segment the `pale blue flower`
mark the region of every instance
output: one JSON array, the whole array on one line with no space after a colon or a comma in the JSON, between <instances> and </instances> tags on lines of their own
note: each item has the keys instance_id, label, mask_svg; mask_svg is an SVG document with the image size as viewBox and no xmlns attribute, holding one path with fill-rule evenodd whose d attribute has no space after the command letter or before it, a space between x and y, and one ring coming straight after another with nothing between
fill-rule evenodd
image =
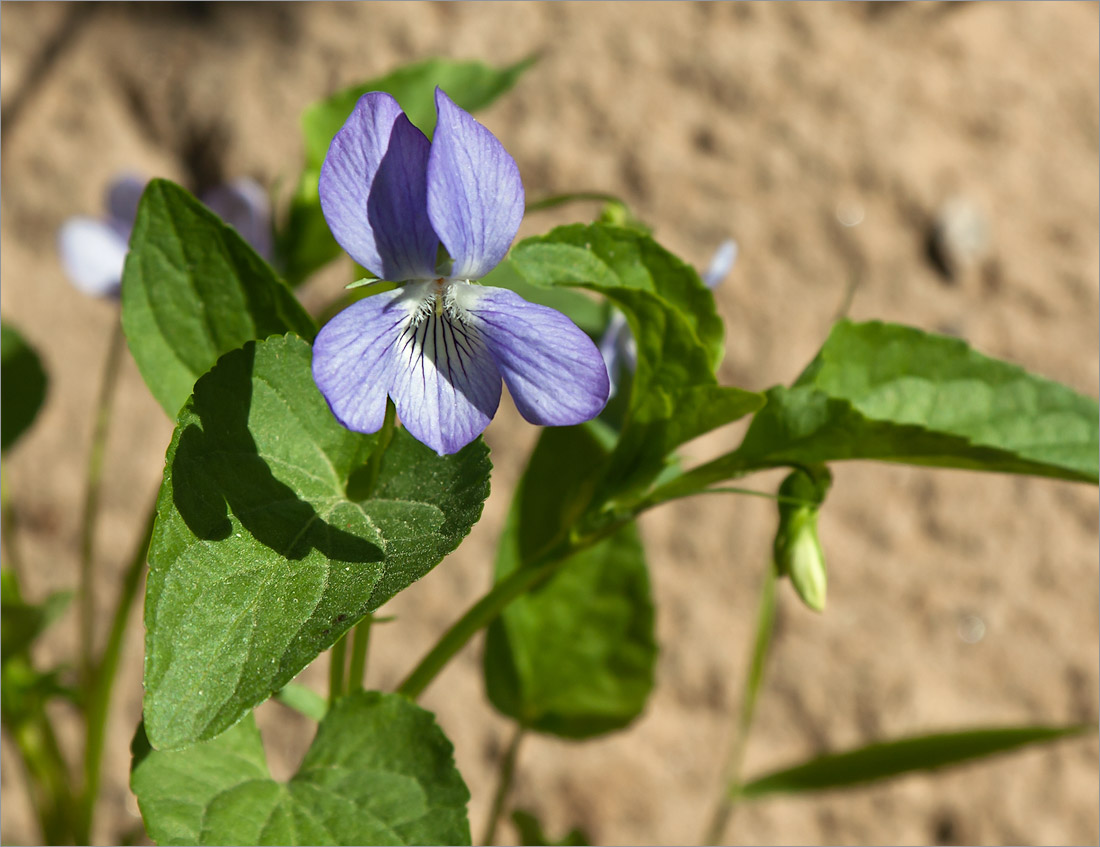
<instances>
[{"instance_id":1,"label":"pale blue flower","mask_svg":"<svg viewBox=\"0 0 1100 847\"><path fill-rule=\"evenodd\" d=\"M475 284L505 257L524 213L524 191L516 163L492 134L436 88L437 124L433 142L409 122L395 99L382 91L365 94L333 141L321 171L319 188L323 213L337 241L359 263L381 279L401 283L399 287L356 302L325 325L314 342L313 371L315 381L337 419L350 430L371 434L383 425L387 396L392 398L405 429L442 455L456 452L483 432L498 408L503 378L522 416L538 425L573 425L597 416L608 398L608 375L594 343L562 313L528 302L509 290ZM440 263L440 244L448 254Z\"/></svg>"},{"instance_id":2,"label":"pale blue flower","mask_svg":"<svg viewBox=\"0 0 1100 847\"><path fill-rule=\"evenodd\" d=\"M113 181L108 188L104 218L72 217L63 224L58 234L58 247L64 270L76 288L89 295L100 297L117 297L120 290L124 262L140 199L146 180L125 174ZM236 228L239 233L264 258L270 260L272 253L271 224L269 201L263 189L251 179L240 179L205 192L200 199L225 221Z\"/></svg>"}]
</instances>

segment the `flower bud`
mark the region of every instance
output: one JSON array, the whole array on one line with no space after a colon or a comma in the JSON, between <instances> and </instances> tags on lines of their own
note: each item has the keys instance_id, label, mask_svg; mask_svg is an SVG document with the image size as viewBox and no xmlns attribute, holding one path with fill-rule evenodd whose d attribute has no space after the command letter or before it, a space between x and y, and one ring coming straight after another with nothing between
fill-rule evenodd
<instances>
[{"instance_id":1,"label":"flower bud","mask_svg":"<svg viewBox=\"0 0 1100 847\"><path fill-rule=\"evenodd\" d=\"M789 577L801 599L810 608L820 612L825 606L827 581L824 554L818 537L817 522L819 508L831 483L831 475L825 467L813 468L813 476L802 470L793 471L784 481L779 490L779 524L774 543L774 553L778 574Z\"/></svg>"}]
</instances>

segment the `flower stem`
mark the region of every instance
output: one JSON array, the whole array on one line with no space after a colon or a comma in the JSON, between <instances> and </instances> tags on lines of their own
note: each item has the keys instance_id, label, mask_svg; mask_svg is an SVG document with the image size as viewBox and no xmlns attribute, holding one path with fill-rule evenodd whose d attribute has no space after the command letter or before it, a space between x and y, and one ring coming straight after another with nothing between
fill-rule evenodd
<instances>
[{"instance_id":1,"label":"flower stem","mask_svg":"<svg viewBox=\"0 0 1100 847\"><path fill-rule=\"evenodd\" d=\"M487 846L494 844L497 828L512 785L520 743L526 731L522 725L517 724L511 741L501 761L498 782L490 813L481 843Z\"/></svg>"},{"instance_id":2,"label":"flower stem","mask_svg":"<svg viewBox=\"0 0 1100 847\"><path fill-rule=\"evenodd\" d=\"M371 626L373 622L373 616L368 613L354 628L347 688L349 692L363 690L366 670Z\"/></svg>"},{"instance_id":3,"label":"flower stem","mask_svg":"<svg viewBox=\"0 0 1100 847\"><path fill-rule=\"evenodd\" d=\"M15 509L15 505L8 487L8 479L0 471L0 541L4 546L4 566L10 568L18 580L22 583L23 577L23 560L19 553L19 547L15 539L17 531L19 516Z\"/></svg>"},{"instance_id":4,"label":"flower stem","mask_svg":"<svg viewBox=\"0 0 1100 847\"><path fill-rule=\"evenodd\" d=\"M346 664L347 640L347 632L332 646L330 653L329 686L329 707L333 706L340 697L344 695Z\"/></svg>"},{"instance_id":5,"label":"flower stem","mask_svg":"<svg viewBox=\"0 0 1100 847\"><path fill-rule=\"evenodd\" d=\"M724 770L722 790L701 843L711 845L720 844L738 799L741 783L740 775L746 746L754 715L756 702L760 689L771 642L776 606L776 591L777 571L774 561L768 566L764 579L757 612L755 637L742 693L740 708L733 728L732 739Z\"/></svg>"},{"instance_id":6,"label":"flower stem","mask_svg":"<svg viewBox=\"0 0 1100 847\"><path fill-rule=\"evenodd\" d=\"M397 692L411 699L415 700L449 661L464 647L475 634L494 620L514 600L548 578L572 556L592 546L620 529L632 516L618 518L593 533L578 539L567 539L518 569L493 586L491 590L469 608L466 613L447 630L436 644L398 687Z\"/></svg>"},{"instance_id":7,"label":"flower stem","mask_svg":"<svg viewBox=\"0 0 1100 847\"><path fill-rule=\"evenodd\" d=\"M141 585L156 518L156 500L155 500L124 576L104 650L92 673L93 684L86 694L86 730L84 756L84 783L76 825L76 844L90 843L101 774L102 757L112 689L121 658L130 612Z\"/></svg>"},{"instance_id":8,"label":"flower stem","mask_svg":"<svg viewBox=\"0 0 1100 847\"><path fill-rule=\"evenodd\" d=\"M43 710L33 718L8 728L27 773L30 793L41 830L44 844L89 843L76 838L69 815L73 807L67 767L48 716Z\"/></svg>"},{"instance_id":9,"label":"flower stem","mask_svg":"<svg viewBox=\"0 0 1100 847\"><path fill-rule=\"evenodd\" d=\"M95 413L94 424L88 459L81 526L79 603L80 665L82 687L87 697L96 685L94 674L95 612L95 600L93 587L94 539L106 442L110 422L111 402L117 383L125 340L120 319L113 329L107 353Z\"/></svg>"}]
</instances>

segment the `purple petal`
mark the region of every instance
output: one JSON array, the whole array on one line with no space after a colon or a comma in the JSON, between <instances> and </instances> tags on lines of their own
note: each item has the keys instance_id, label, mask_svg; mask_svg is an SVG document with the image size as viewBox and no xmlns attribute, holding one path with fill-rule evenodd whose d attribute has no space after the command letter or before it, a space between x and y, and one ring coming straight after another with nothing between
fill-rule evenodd
<instances>
[{"instance_id":1,"label":"purple petal","mask_svg":"<svg viewBox=\"0 0 1100 847\"><path fill-rule=\"evenodd\" d=\"M719 285L732 270L738 254L738 244L730 238L722 242L714 254L708 267L701 275L702 280L708 288L713 289Z\"/></svg>"},{"instance_id":2,"label":"purple petal","mask_svg":"<svg viewBox=\"0 0 1100 847\"><path fill-rule=\"evenodd\" d=\"M461 320L432 308L406 327L392 353L393 364L391 393L402 423L411 434L441 455L454 453L475 439L486 427L497 410L501 392L501 376L479 333ZM431 284L408 287L426 291Z\"/></svg>"},{"instance_id":3,"label":"purple petal","mask_svg":"<svg viewBox=\"0 0 1100 847\"><path fill-rule=\"evenodd\" d=\"M402 325L409 321L418 304L409 300L402 288L377 294L359 301L338 314L323 327L314 340L312 366L313 378L336 418L347 428L357 432L372 433L378 431L383 424L390 381L391 349L399 337Z\"/></svg>"},{"instance_id":4,"label":"purple petal","mask_svg":"<svg viewBox=\"0 0 1100 847\"><path fill-rule=\"evenodd\" d=\"M528 302L512 291L493 287L469 285L458 288L457 304L471 315L521 414L532 423L540 425L574 425L595 417L603 408L609 396L609 378L602 356L592 341L564 315L553 309Z\"/></svg>"},{"instance_id":5,"label":"purple petal","mask_svg":"<svg viewBox=\"0 0 1100 847\"><path fill-rule=\"evenodd\" d=\"M269 261L273 257L270 205L266 192L257 182L247 178L243 178L233 182L215 187L203 195L202 201L232 227L264 258Z\"/></svg>"},{"instance_id":6,"label":"purple petal","mask_svg":"<svg viewBox=\"0 0 1100 847\"><path fill-rule=\"evenodd\" d=\"M134 224L140 199L148 181L131 173L117 177L108 187L106 201L106 209L109 218L108 222L124 240L128 240Z\"/></svg>"},{"instance_id":7,"label":"purple petal","mask_svg":"<svg viewBox=\"0 0 1100 847\"><path fill-rule=\"evenodd\" d=\"M408 121L394 97L381 92L369 92L359 100L342 129L335 135L321 170L319 188L322 210L336 241L359 263L381 278L396 281L431 278L435 273L438 239L427 216L427 170L430 145L426 137Z\"/></svg>"},{"instance_id":8,"label":"purple petal","mask_svg":"<svg viewBox=\"0 0 1100 847\"><path fill-rule=\"evenodd\" d=\"M451 277L457 279L480 279L504 258L517 231L524 212L524 192L517 164L494 136L466 112L454 104L442 90L436 88L436 101L438 118L427 169L428 190L427 209L432 225L454 261Z\"/></svg>"},{"instance_id":9,"label":"purple petal","mask_svg":"<svg viewBox=\"0 0 1100 847\"><path fill-rule=\"evenodd\" d=\"M91 296L116 296L120 290L123 267L127 251L127 241L111 226L101 221L83 217L75 217L65 222L58 234L58 246L61 260L66 273L76 288Z\"/></svg>"}]
</instances>

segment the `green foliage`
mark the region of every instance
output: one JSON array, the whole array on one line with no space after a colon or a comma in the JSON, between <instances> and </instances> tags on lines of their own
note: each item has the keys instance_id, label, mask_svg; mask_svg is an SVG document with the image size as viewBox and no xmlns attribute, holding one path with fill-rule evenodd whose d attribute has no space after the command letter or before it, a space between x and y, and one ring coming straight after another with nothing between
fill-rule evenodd
<instances>
[{"instance_id":1,"label":"green foliage","mask_svg":"<svg viewBox=\"0 0 1100 847\"><path fill-rule=\"evenodd\" d=\"M123 275L122 296L122 320L129 347L151 392L173 418L190 394L196 380L213 366L218 357L251 340L290 331L310 340L317 328L286 285L239 235L182 188L166 180L151 180L141 199Z\"/></svg>"},{"instance_id":2,"label":"green foliage","mask_svg":"<svg viewBox=\"0 0 1100 847\"><path fill-rule=\"evenodd\" d=\"M30 653L35 640L65 612L73 593L68 591L52 593L42 604L30 604L23 598L15 572L5 568L0 573L0 714L6 727L13 729L38 719L47 700L56 696L72 697L72 692L62 684L60 669L39 671Z\"/></svg>"},{"instance_id":3,"label":"green foliage","mask_svg":"<svg viewBox=\"0 0 1100 847\"><path fill-rule=\"evenodd\" d=\"M572 828L562 839L552 839L546 833L537 817L529 811L517 809L512 812L512 820L517 830L522 845L550 845L550 847L582 847L591 843L584 831L579 828Z\"/></svg>"},{"instance_id":4,"label":"green foliage","mask_svg":"<svg viewBox=\"0 0 1100 847\"><path fill-rule=\"evenodd\" d=\"M478 441L453 456L440 457L402 430L395 432L373 489L365 488L363 468L378 439L347 431L335 420L311 379L309 345L293 335L250 344L223 357L195 386L195 392L180 413L169 450L152 545L146 599L145 721L151 743L170 750L215 736L284 685L361 618L426 573L459 543L479 516L487 493L490 466L484 444Z\"/></svg>"},{"instance_id":5,"label":"green foliage","mask_svg":"<svg viewBox=\"0 0 1100 847\"><path fill-rule=\"evenodd\" d=\"M63 614L72 599L72 591L61 591L50 594L42 604L29 604L22 596L15 573L5 567L0 573L0 655L4 664L13 657L27 653L35 639Z\"/></svg>"},{"instance_id":6,"label":"green foliage","mask_svg":"<svg viewBox=\"0 0 1100 847\"><path fill-rule=\"evenodd\" d=\"M32 424L45 400L48 380L38 355L17 330L6 322L0 325L0 405L3 411L0 421L0 449L7 451Z\"/></svg>"},{"instance_id":7,"label":"green foliage","mask_svg":"<svg viewBox=\"0 0 1100 847\"><path fill-rule=\"evenodd\" d=\"M768 392L768 405L755 419L737 455L746 462L811 464L841 459L876 459L913 464L1028 474L1091 482L1098 479L1098 402L1010 364L981 355L960 340L927 333L905 326L873 322L859 324L843 321L837 324L817 356L791 389L775 388Z\"/></svg>"},{"instance_id":8,"label":"green foliage","mask_svg":"<svg viewBox=\"0 0 1100 847\"><path fill-rule=\"evenodd\" d=\"M818 757L803 764L771 773L747 783L739 789L739 797L753 799L776 793L795 793L845 787L889 778L912 772L936 769L1010 751L1026 745L1048 742L1096 730L1091 726L1050 727L1038 726L995 729L982 729L927 735L873 744L846 752Z\"/></svg>"},{"instance_id":9,"label":"green foliage","mask_svg":"<svg viewBox=\"0 0 1100 847\"><path fill-rule=\"evenodd\" d=\"M371 90L388 92L397 99L411 122L431 137L435 122L434 89L441 86L458 106L470 112L486 107L509 90L536 59L531 57L504 68L493 68L477 61L457 61L435 58L400 68L386 75L342 90L308 107L301 116L306 152L306 165L291 201L286 225L280 235L278 248L288 281L295 286L318 268L340 255L341 249L334 240L323 217L318 196L318 183L321 167L333 138L343 125L360 97Z\"/></svg>"},{"instance_id":10,"label":"green foliage","mask_svg":"<svg viewBox=\"0 0 1100 847\"><path fill-rule=\"evenodd\" d=\"M592 736L625 726L641 713L652 687L657 651L654 633L654 614L644 553L635 525L631 523L594 546L570 557L547 581L510 604L489 628L484 657L487 692L493 705L528 728L572 738ZM589 427L545 428L517 491L500 543L496 566L497 582L525 566L569 532L591 494L596 476L608 456Z\"/></svg>"},{"instance_id":11,"label":"green foliage","mask_svg":"<svg viewBox=\"0 0 1100 847\"><path fill-rule=\"evenodd\" d=\"M602 224L561 226L547 235L526 239L512 250L510 262L529 283L546 286L567 285L583 287L606 296L625 313L637 344L637 366L629 407L620 439L609 464L605 490L619 492L644 489L660 472L669 454L684 442L759 409L764 401L761 395L718 384L714 373L722 357L724 327L715 309L713 294L703 285L696 271L640 231Z\"/></svg>"},{"instance_id":12,"label":"green foliage","mask_svg":"<svg viewBox=\"0 0 1100 847\"><path fill-rule=\"evenodd\" d=\"M259 732L251 715L214 740L177 752L153 751L141 726L134 740L131 782L150 836L159 843L179 845L249 845L470 844L466 807L469 794L453 762L453 748L430 714L398 696L371 692L354 694L339 701L321 722L318 732L297 773L286 783L274 782L269 773Z\"/></svg>"}]
</instances>

